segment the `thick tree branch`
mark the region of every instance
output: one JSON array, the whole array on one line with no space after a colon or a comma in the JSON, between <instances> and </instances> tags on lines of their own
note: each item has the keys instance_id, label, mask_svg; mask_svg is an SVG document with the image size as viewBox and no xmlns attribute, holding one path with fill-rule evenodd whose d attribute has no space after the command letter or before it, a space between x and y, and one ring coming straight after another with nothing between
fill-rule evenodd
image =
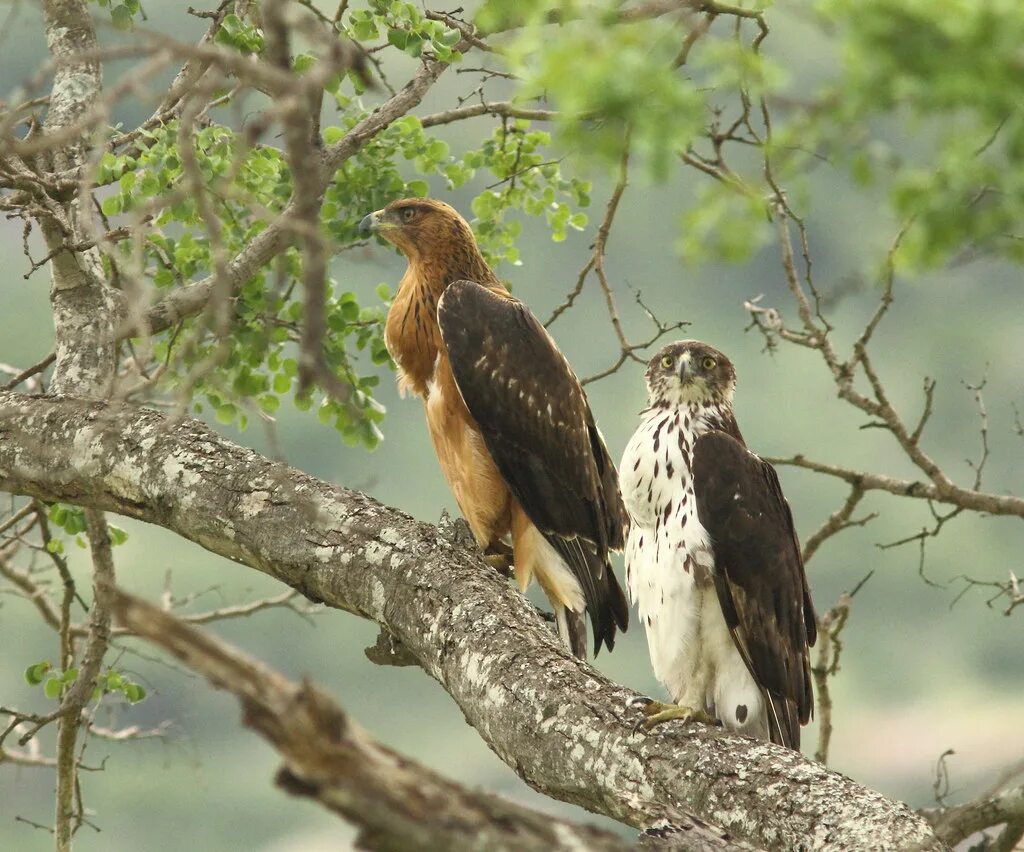
<instances>
[{"instance_id":1,"label":"thick tree branch","mask_svg":"<svg viewBox=\"0 0 1024 852\"><path fill-rule=\"evenodd\" d=\"M78 253L63 248L67 243L88 240L83 219L89 215L82 198L75 198L65 203L47 202L38 219L48 248L51 253L51 302L55 324L56 362L52 385L58 391L105 395L114 372L115 346L111 338L115 316L115 301L104 280L98 251L94 248ZM95 103L100 93L102 77L98 60L81 58L96 50L97 42L90 15L84 0L45 0L43 7L48 44L52 57L60 63L55 74L43 138L60 134ZM52 172L60 172L78 168L87 157L88 139L80 139L47 151Z\"/></svg>"},{"instance_id":2,"label":"thick tree branch","mask_svg":"<svg viewBox=\"0 0 1024 852\"><path fill-rule=\"evenodd\" d=\"M635 695L568 655L527 602L446 529L422 524L363 495L332 486L225 441L195 421L171 422L155 413L130 407L0 393L0 489L114 511L164 526L210 550L274 576L312 599L361 614L386 627L451 695L493 750L535 789L644 829L664 820L717 843L716 834L690 815L718 824L749 841L775 849L899 847L943 848L927 823L909 809L785 749L695 725L672 724L648 734L634 734L637 711L626 705Z\"/></svg>"},{"instance_id":3,"label":"thick tree branch","mask_svg":"<svg viewBox=\"0 0 1024 852\"><path fill-rule=\"evenodd\" d=\"M163 648L216 686L232 693L242 703L244 723L265 738L280 752L285 762L276 777L277 784L289 793L310 798L361 828L360 848L406 850L510 850L624 850L634 845L604 830L565 822L514 804L497 796L472 792L376 742L321 689L306 679L299 685L183 621L139 599L114 590L114 607L118 620L128 630Z\"/></svg>"},{"instance_id":4,"label":"thick tree branch","mask_svg":"<svg viewBox=\"0 0 1024 852\"><path fill-rule=\"evenodd\" d=\"M102 398L109 391L114 374L116 347L113 336L118 314L116 299L105 279L100 257L95 246L76 252L67 246L90 241L89 199L79 194L62 203L47 201L37 217L48 249L52 280L50 296L55 328L55 365L51 388ZM108 528L101 509L89 507L85 513L93 564L93 594L86 645L76 677L65 690L57 714L55 825L54 830L56 852L70 852L72 836L84 819L78 783L80 756L76 752L83 711L90 698L108 646L110 619L107 591L113 584L114 572ZM52 143L39 157L52 173L78 170L88 159L92 141L87 133L66 142L62 138L81 116L96 106L102 86L102 70L97 59L88 57L99 45L85 0L45 0L42 4L48 48L56 66L43 137ZM69 672L74 654L69 635L69 616L73 585L65 573L65 591L59 628L63 668ZM38 511L40 528L46 533L45 513Z\"/></svg>"},{"instance_id":5,"label":"thick tree branch","mask_svg":"<svg viewBox=\"0 0 1024 852\"><path fill-rule=\"evenodd\" d=\"M984 829L1003 824L1010 828L1016 825L1024 825L1024 785L996 792L960 805L924 811L923 815L932 823L938 836L952 846Z\"/></svg>"}]
</instances>

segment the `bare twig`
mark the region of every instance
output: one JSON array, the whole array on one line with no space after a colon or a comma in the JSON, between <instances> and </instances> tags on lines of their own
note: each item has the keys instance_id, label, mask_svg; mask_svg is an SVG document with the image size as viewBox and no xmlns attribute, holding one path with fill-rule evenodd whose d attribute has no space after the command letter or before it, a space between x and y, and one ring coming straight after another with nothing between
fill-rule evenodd
<instances>
[{"instance_id":1,"label":"bare twig","mask_svg":"<svg viewBox=\"0 0 1024 852\"><path fill-rule=\"evenodd\" d=\"M177 618L187 624L199 625L247 617L269 609L288 609L307 619L316 610L314 604L301 604L301 597L293 589L278 595L196 613L181 614L175 613ZM181 605L191 602L187 597L184 601L176 601L169 595L165 595L163 608L165 612L174 613ZM133 635L126 627L111 627L110 634L112 638ZM88 627L73 626L71 630L71 636L87 635Z\"/></svg>"},{"instance_id":2,"label":"bare twig","mask_svg":"<svg viewBox=\"0 0 1024 852\"><path fill-rule=\"evenodd\" d=\"M941 489L933 483L903 479L886 475L860 471L851 468L815 461L799 454L788 458L772 457L765 459L773 464L793 466L837 478L868 491L879 490L898 496L929 500L942 504L958 506L968 510L997 515L1024 517L1024 497L983 492L953 486L947 489Z\"/></svg>"},{"instance_id":3,"label":"bare twig","mask_svg":"<svg viewBox=\"0 0 1024 852\"><path fill-rule=\"evenodd\" d=\"M946 749L939 757L936 762L935 774L935 778L932 786L934 799L938 805L942 806L950 791L950 776L948 758L956 754L953 749Z\"/></svg>"},{"instance_id":4,"label":"bare twig","mask_svg":"<svg viewBox=\"0 0 1024 852\"><path fill-rule=\"evenodd\" d=\"M949 604L952 609L972 588L985 588L995 590L985 601L986 605L991 608L996 601L1005 598L1009 601L1003 615L1010 616L1018 606L1024 604L1024 593L1021 588L1021 582L1013 569L1009 569L1007 581L992 581L980 580L961 574L953 579L964 582L964 587Z\"/></svg>"},{"instance_id":5,"label":"bare twig","mask_svg":"<svg viewBox=\"0 0 1024 852\"><path fill-rule=\"evenodd\" d=\"M38 363L22 371L15 373L13 378L0 388L5 391L13 389L22 383L30 379L34 376L42 372L54 362L56 357L55 353L51 353ZM38 388L30 386L28 390L33 391ZM10 372L6 369L6 365L3 365L5 372Z\"/></svg>"},{"instance_id":6,"label":"bare twig","mask_svg":"<svg viewBox=\"0 0 1024 852\"><path fill-rule=\"evenodd\" d=\"M558 117L558 113L551 110L523 107L511 101L500 101L496 102L485 102L466 105L425 116L421 120L422 127L427 128L448 124L479 116L485 115L527 119L535 121L553 121Z\"/></svg>"},{"instance_id":7,"label":"bare twig","mask_svg":"<svg viewBox=\"0 0 1024 852\"><path fill-rule=\"evenodd\" d=\"M803 549L803 560L805 564L809 563L821 545L827 540L838 533L851 527L864 526L872 520L877 517L877 512L873 512L859 519L851 520L852 514L866 493L862 487L855 485L851 490L844 504L835 512L805 541Z\"/></svg>"},{"instance_id":8,"label":"bare twig","mask_svg":"<svg viewBox=\"0 0 1024 852\"><path fill-rule=\"evenodd\" d=\"M72 834L82 822L82 812L73 805L76 791L78 762L75 755L75 747L82 720L81 712L91 697L109 642L111 592L114 580L114 568L108 527L103 513L94 509L85 509L86 521L93 561L93 601L90 613L90 629L78 674L62 698L59 713L57 744L57 786L55 832L58 850L70 849Z\"/></svg>"},{"instance_id":9,"label":"bare twig","mask_svg":"<svg viewBox=\"0 0 1024 852\"><path fill-rule=\"evenodd\" d=\"M635 353L647 349L667 333L688 324L684 320L668 324L661 322L637 295L637 302L656 326L652 338L636 343L627 340L618 311L612 286L608 280L605 267L605 260L607 244L616 213L623 194L628 184L629 147L627 138L626 148L620 162L619 177L606 206L605 214L597 232L591 256L578 275L576 283L563 302L555 308L552 314L545 323L545 327L549 327L563 314L572 307L583 288L589 273L594 272L604 298L605 304L620 350L618 357L610 367L581 380L584 385L601 379L613 374L628 360L644 363Z\"/></svg>"},{"instance_id":10,"label":"bare twig","mask_svg":"<svg viewBox=\"0 0 1024 852\"><path fill-rule=\"evenodd\" d=\"M9 580L36 608L46 624L52 628L59 631L61 627L61 616L54 610L46 589L35 582L30 574L19 570L5 560L0 553L0 575Z\"/></svg>"},{"instance_id":11,"label":"bare twig","mask_svg":"<svg viewBox=\"0 0 1024 852\"><path fill-rule=\"evenodd\" d=\"M819 731L815 759L823 764L827 764L829 748L833 728L832 721L832 702L829 683L829 679L838 673L842 645L840 641L840 635L847 623L853 599L873 575L873 569L848 593L843 593L836 605L819 618L817 658L812 673L815 683L817 698Z\"/></svg>"}]
</instances>

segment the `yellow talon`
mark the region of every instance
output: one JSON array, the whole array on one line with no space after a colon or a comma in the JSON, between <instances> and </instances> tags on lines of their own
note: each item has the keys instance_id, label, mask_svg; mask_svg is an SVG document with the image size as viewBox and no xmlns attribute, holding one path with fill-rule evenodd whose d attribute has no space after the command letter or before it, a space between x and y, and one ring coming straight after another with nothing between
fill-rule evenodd
<instances>
[{"instance_id":1,"label":"yellow talon","mask_svg":"<svg viewBox=\"0 0 1024 852\"><path fill-rule=\"evenodd\" d=\"M637 728L641 727L648 731L661 724L675 719L691 722L697 722L709 725L714 725L715 721L706 711L676 704L668 704L658 701L652 701L643 708L644 719L638 724Z\"/></svg>"}]
</instances>

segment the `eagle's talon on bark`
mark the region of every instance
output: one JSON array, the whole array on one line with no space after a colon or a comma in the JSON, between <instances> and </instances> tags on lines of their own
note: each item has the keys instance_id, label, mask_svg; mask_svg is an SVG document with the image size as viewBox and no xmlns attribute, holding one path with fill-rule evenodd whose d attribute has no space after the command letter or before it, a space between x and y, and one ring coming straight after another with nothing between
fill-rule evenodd
<instances>
[{"instance_id":1,"label":"eagle's talon on bark","mask_svg":"<svg viewBox=\"0 0 1024 852\"><path fill-rule=\"evenodd\" d=\"M513 572L513 562L510 554L498 553L486 553L483 557L483 561L493 568L499 574L506 579L512 578Z\"/></svg>"},{"instance_id":2,"label":"eagle's talon on bark","mask_svg":"<svg viewBox=\"0 0 1024 852\"><path fill-rule=\"evenodd\" d=\"M641 728L648 732L657 726L673 720L680 720L688 722L696 722L713 726L717 722L705 710L674 704L668 704L651 699L644 707L642 711L643 717L634 728L634 733L638 732Z\"/></svg>"}]
</instances>

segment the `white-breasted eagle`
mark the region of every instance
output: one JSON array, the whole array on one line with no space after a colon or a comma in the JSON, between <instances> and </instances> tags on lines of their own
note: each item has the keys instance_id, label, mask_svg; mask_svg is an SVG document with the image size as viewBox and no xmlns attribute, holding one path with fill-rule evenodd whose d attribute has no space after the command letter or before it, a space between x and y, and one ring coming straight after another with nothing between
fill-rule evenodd
<instances>
[{"instance_id":1,"label":"white-breasted eagle","mask_svg":"<svg viewBox=\"0 0 1024 852\"><path fill-rule=\"evenodd\" d=\"M816 640L816 622L793 521L774 468L747 449L732 410L736 371L728 357L705 343L688 339L663 348L649 363L646 372L649 403L619 465L622 493L631 521L625 549L627 587L645 625L654 672L677 706L653 702L646 710L648 727L671 718L719 720L729 729L799 750L800 730L813 713L809 648Z\"/></svg>"}]
</instances>

